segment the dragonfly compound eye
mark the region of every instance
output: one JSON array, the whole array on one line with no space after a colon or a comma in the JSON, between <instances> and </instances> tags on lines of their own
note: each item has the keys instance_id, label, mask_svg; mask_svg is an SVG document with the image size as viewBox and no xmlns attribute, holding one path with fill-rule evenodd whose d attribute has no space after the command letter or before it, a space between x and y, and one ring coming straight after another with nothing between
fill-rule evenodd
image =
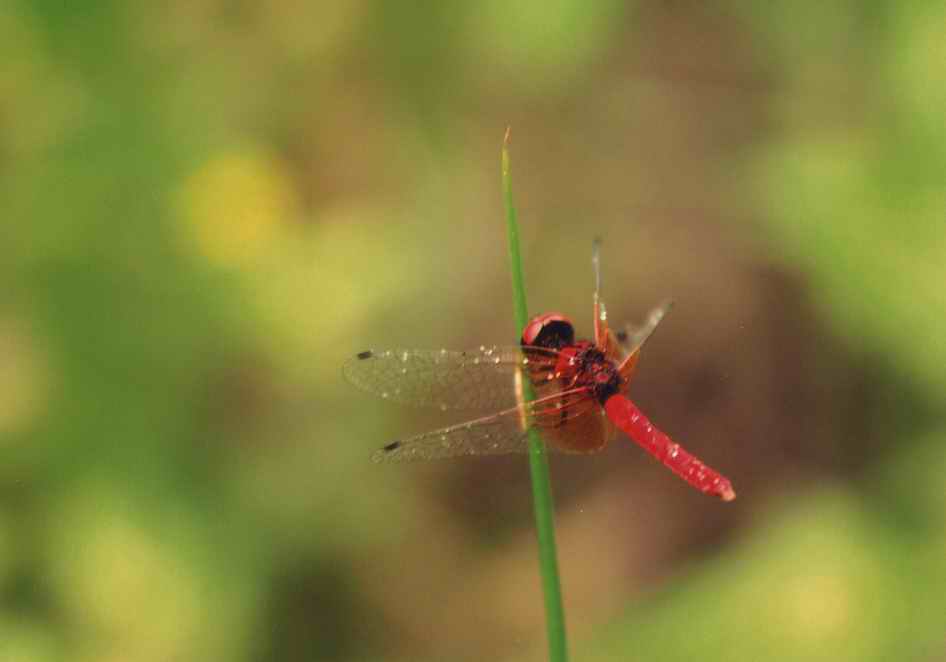
<instances>
[{"instance_id":1,"label":"dragonfly compound eye","mask_svg":"<svg viewBox=\"0 0 946 662\"><path fill-rule=\"evenodd\" d=\"M522 346L531 346L544 347L552 349L559 349L574 343L574 329L569 319L560 313L547 313L536 316L529 320L522 334L521 342Z\"/></svg>"}]
</instances>

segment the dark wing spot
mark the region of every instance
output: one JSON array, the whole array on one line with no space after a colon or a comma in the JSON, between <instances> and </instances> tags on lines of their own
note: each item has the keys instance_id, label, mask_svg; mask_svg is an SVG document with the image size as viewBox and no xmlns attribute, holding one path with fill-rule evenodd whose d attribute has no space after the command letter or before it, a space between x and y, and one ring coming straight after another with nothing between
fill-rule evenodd
<instances>
[{"instance_id":1,"label":"dark wing spot","mask_svg":"<svg viewBox=\"0 0 946 662\"><path fill-rule=\"evenodd\" d=\"M390 443L382 448L383 451L389 452L393 451L397 449L401 446L401 441L395 441Z\"/></svg>"},{"instance_id":2,"label":"dark wing spot","mask_svg":"<svg viewBox=\"0 0 946 662\"><path fill-rule=\"evenodd\" d=\"M367 350L357 354L357 358L362 360L370 358L373 356L373 352L371 350Z\"/></svg>"},{"instance_id":3,"label":"dark wing spot","mask_svg":"<svg viewBox=\"0 0 946 662\"><path fill-rule=\"evenodd\" d=\"M628 335L626 331L622 330L617 332L616 337L619 342L622 343L626 342L628 338Z\"/></svg>"}]
</instances>

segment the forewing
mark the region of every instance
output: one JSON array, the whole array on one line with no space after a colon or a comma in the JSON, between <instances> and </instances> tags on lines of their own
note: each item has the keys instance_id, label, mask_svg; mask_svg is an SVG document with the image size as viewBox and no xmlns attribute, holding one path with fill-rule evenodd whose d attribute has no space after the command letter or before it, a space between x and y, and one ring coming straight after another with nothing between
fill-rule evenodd
<instances>
[{"instance_id":1,"label":"forewing","mask_svg":"<svg viewBox=\"0 0 946 662\"><path fill-rule=\"evenodd\" d=\"M362 352L345 363L343 369L345 377L355 386L386 399L406 405L438 407L442 409L459 408L488 408L497 409L515 406L517 402L515 385L516 375L524 366L539 363L553 364L557 354L553 351L531 348L527 359L519 347L484 347L474 350L464 351L400 349Z\"/></svg>"},{"instance_id":2,"label":"forewing","mask_svg":"<svg viewBox=\"0 0 946 662\"><path fill-rule=\"evenodd\" d=\"M646 320L641 326L635 327L630 324L626 324L622 335L622 345L626 355L630 355L641 348L663 319L673 306L673 300L667 300L662 302L658 307L650 311Z\"/></svg>"}]
</instances>

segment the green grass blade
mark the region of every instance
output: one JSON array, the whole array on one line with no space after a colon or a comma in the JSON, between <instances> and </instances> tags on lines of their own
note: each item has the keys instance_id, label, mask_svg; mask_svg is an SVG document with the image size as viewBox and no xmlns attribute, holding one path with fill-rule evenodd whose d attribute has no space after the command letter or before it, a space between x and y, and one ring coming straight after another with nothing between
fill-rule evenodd
<instances>
[{"instance_id":1,"label":"green grass blade","mask_svg":"<svg viewBox=\"0 0 946 662\"><path fill-rule=\"evenodd\" d=\"M530 467L539 553L540 569L545 605L548 635L549 655L550 662L566 662L568 657L566 635L554 529L554 508L546 448L537 431L533 427L528 434ZM507 128L502 149L502 183L507 222L507 228L516 324L521 333L528 320L528 312L521 261L516 211L513 200L510 168L509 145L510 132ZM523 386L524 398L530 402L534 397L531 386L524 380Z\"/></svg>"}]
</instances>

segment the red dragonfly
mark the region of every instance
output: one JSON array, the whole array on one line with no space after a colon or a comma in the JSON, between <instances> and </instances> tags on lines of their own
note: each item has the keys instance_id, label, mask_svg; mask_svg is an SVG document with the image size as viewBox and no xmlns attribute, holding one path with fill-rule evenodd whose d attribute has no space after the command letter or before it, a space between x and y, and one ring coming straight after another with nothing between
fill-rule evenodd
<instances>
[{"instance_id":1,"label":"red dragonfly","mask_svg":"<svg viewBox=\"0 0 946 662\"><path fill-rule=\"evenodd\" d=\"M345 363L344 374L353 385L389 400L408 405L500 410L481 418L391 442L374 453L375 462L421 460L467 455L484 455L528 451L527 431L535 426L550 449L570 453L589 453L604 449L618 429L694 488L729 502L736 497L730 481L659 431L626 395L640 357L640 350L671 306L668 302L653 311L641 327L614 333L608 327L606 309L599 296L600 270L598 242L592 251L596 282L594 297L594 341L574 339L573 323L559 312L536 315L526 325L518 347L481 346L471 351L397 349L363 351ZM529 379L537 397L529 403L522 400L522 379Z\"/></svg>"}]
</instances>

